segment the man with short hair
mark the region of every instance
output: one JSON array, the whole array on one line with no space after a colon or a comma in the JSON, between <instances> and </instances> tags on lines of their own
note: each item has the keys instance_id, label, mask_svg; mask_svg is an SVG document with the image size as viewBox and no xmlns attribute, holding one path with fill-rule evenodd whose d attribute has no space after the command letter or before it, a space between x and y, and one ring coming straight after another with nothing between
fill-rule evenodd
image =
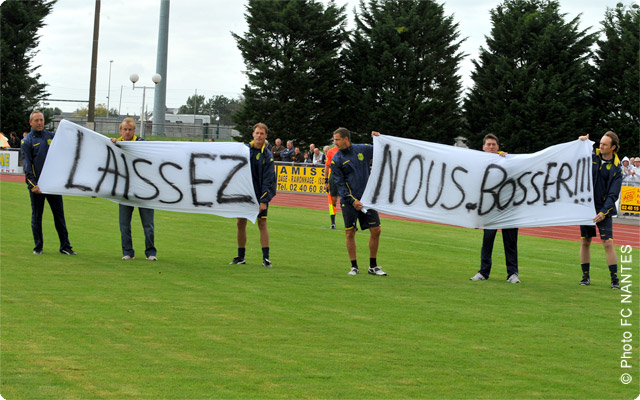
<instances>
[{"instance_id":1,"label":"man with short hair","mask_svg":"<svg viewBox=\"0 0 640 400\"><path fill-rule=\"evenodd\" d=\"M260 233L260 242L262 247L263 261L263 266L267 268L272 268L269 253L269 237L267 223L267 216L269 203L276 194L276 179L273 156L269 149L265 145L268 133L268 129L266 124L259 122L253 126L253 141L248 145L250 149L250 155L249 159L254 190L259 203L258 226ZM247 237L246 232L247 218L237 218L237 235L238 255L230 263L231 265L240 264L246 264L245 258Z\"/></svg>"},{"instance_id":2,"label":"man with short hair","mask_svg":"<svg viewBox=\"0 0 640 400\"><path fill-rule=\"evenodd\" d=\"M622 173L618 156L619 146L618 136L613 131L607 131L600 140L599 148L592 153L592 174L594 203L597 214L593 220L598 229L606 255L606 259L610 273L612 289L620 289L617 273L617 256L613 240L613 223L611 217L617 213L615 203L619 196L622 183ZM580 260L583 275L580 285L590 285L590 249L592 238L596 236L595 225L580 225L581 237ZM589 135L579 136L579 140L588 140Z\"/></svg>"},{"instance_id":3,"label":"man with short hair","mask_svg":"<svg viewBox=\"0 0 640 400\"><path fill-rule=\"evenodd\" d=\"M518 275L518 252L517 248L518 228L501 229L507 270L507 282L516 284L520 282ZM481 252L481 269L469 280L476 281L481 281L489 279L492 265L492 253L495 240L497 233L497 229L484 229L483 240ZM499 144L497 136L488 133L483 139L483 151L505 157L508 153L499 151Z\"/></svg>"},{"instance_id":4,"label":"man with short hair","mask_svg":"<svg viewBox=\"0 0 640 400\"><path fill-rule=\"evenodd\" d=\"M331 164L332 174L340 196L343 217L345 225L346 245L351 264L349 275L359 275L355 238L356 232L356 225L359 221L362 230L368 229L370 231L369 250L370 260L368 273L377 276L384 276L388 275L377 264L377 254L381 232L379 215L374 209L365 209L360 199L364 193L370 172L370 166L373 156L373 146L360 144L352 144L350 138L350 130L340 127L333 134L334 143L339 150L333 157ZM378 136L379 132L373 131L371 136Z\"/></svg>"},{"instance_id":5,"label":"man with short hair","mask_svg":"<svg viewBox=\"0 0 640 400\"><path fill-rule=\"evenodd\" d=\"M286 147L282 146L282 142L280 138L276 138L274 146L273 145L270 149L273 155L274 159L274 161L282 161L281 153L285 148Z\"/></svg>"},{"instance_id":6,"label":"man with short hair","mask_svg":"<svg viewBox=\"0 0 640 400\"><path fill-rule=\"evenodd\" d=\"M292 157L294 153L295 150L293 146L293 142L292 140L288 140L286 146L286 147L281 153L282 161L285 162L293 162Z\"/></svg>"},{"instance_id":7,"label":"man with short hair","mask_svg":"<svg viewBox=\"0 0 640 400\"><path fill-rule=\"evenodd\" d=\"M53 215L55 227L59 237L60 245L59 252L66 255L77 255L69 241L64 212L63 199L61 195L43 194L38 185L38 179L41 174L49 148L55 134L44 129L44 117L41 111L32 111L29 121L31 130L21 143L21 150L26 181L29 191L32 210L31 226L35 244L33 254L41 255L43 251L43 243L42 220L45 198L48 202Z\"/></svg>"},{"instance_id":8,"label":"man with short hair","mask_svg":"<svg viewBox=\"0 0 640 400\"><path fill-rule=\"evenodd\" d=\"M135 259L135 252L133 248L131 226L131 222L134 206L119 204L119 223L121 235L121 243L123 256L121 260L131 260ZM157 261L157 251L155 247L154 230L155 230L154 221L154 209L138 207L140 217L145 237L145 255L147 260L152 261ZM109 139L114 143L124 141L144 141L144 139L135 135L136 124L132 117L127 117L121 123L119 127L121 137Z\"/></svg>"}]
</instances>

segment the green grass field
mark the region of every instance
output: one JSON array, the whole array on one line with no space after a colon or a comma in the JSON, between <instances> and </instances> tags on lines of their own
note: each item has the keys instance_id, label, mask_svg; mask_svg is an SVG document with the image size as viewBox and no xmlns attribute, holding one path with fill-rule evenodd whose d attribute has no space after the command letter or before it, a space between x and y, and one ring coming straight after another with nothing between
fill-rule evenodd
<instances>
[{"instance_id":1,"label":"green grass field","mask_svg":"<svg viewBox=\"0 0 640 400\"><path fill-rule=\"evenodd\" d=\"M148 262L143 257L144 236L136 213L133 222L137 260L121 261L117 204L103 199L65 197L65 209L71 241L79 256L61 256L50 210L44 212L45 253L33 256L29 199L25 184L1 182L1 395L7 399L200 399L211 398L400 399L410 398L573 399L634 399L640 392L638 294L633 293L633 327L620 326L621 292L611 290L602 247L595 246L591 287L581 287L577 242L519 236L521 285L507 284L501 240L497 237L492 278L482 283L468 280L478 270L482 231L385 219L378 261L390 276L347 276L349 266L342 231L329 231L327 212L271 206L269 213L272 269L262 268L257 226L250 225L246 266L227 265L236 254L235 220L200 214L156 212L156 240L159 262ZM623 332L633 332L632 384L620 383ZM357 233L360 267L367 265L367 232ZM638 249L634 249L633 289L640 276Z\"/></svg>"}]
</instances>

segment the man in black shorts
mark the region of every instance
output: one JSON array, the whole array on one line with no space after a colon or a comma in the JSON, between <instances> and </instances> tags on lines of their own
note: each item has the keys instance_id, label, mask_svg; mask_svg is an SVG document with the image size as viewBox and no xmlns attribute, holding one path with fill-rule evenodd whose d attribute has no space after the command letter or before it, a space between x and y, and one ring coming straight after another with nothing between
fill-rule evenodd
<instances>
[{"instance_id":1,"label":"man in black shorts","mask_svg":"<svg viewBox=\"0 0 640 400\"><path fill-rule=\"evenodd\" d=\"M617 152L619 148L619 137L613 132L607 131L601 139L599 147L592 155L592 169L593 191L596 215L593 220L596 224L604 247L608 266L610 272L612 289L620 289L617 273L617 256L613 240L612 215L616 215L616 208L615 203L619 197L622 181L622 172ZM580 225L581 237L580 259L583 275L580 285L590 285L590 247L592 240L596 235L595 226L587 225ZM589 135L580 136L579 140L587 140Z\"/></svg>"},{"instance_id":2,"label":"man in black shorts","mask_svg":"<svg viewBox=\"0 0 640 400\"><path fill-rule=\"evenodd\" d=\"M370 172L370 164L373 157L373 146L351 143L349 130L345 128L339 128L333 133L334 144L340 149L334 156L331 162L331 171L340 196L343 218L345 223L346 245L351 264L349 275L358 275L359 271L357 263L355 233L356 235L356 224L359 220L361 230L369 229L370 233L369 247L370 261L369 274L380 276L388 275L377 264L377 254L381 232L379 214L374 210L364 208L360 200L364 192ZM380 134L374 131L371 136L377 136Z\"/></svg>"},{"instance_id":3,"label":"man in black shorts","mask_svg":"<svg viewBox=\"0 0 640 400\"><path fill-rule=\"evenodd\" d=\"M260 233L260 242L262 247L263 261L263 266L267 268L271 268L272 264L269 257L269 237L267 225L268 202L276 195L276 181L273 155L266 146L266 140L268 133L268 127L263 123L256 123L253 128L253 141L249 143L250 151L250 165L253 185L255 193L259 203L260 211L258 215L258 226ZM237 218L237 233L238 255L232 260L230 264L246 264L245 258L247 237L246 232L247 218Z\"/></svg>"}]
</instances>

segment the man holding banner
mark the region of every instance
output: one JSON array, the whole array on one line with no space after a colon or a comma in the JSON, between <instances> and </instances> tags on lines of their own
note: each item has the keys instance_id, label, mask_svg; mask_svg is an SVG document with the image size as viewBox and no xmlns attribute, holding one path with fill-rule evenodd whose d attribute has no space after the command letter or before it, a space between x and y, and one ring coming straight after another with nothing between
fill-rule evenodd
<instances>
[{"instance_id":1,"label":"man holding banner","mask_svg":"<svg viewBox=\"0 0 640 400\"><path fill-rule=\"evenodd\" d=\"M267 220L268 204L272 198L276 195L276 180L273 156L271 152L266 146L266 140L268 133L268 129L265 123L256 123L253 128L253 136L254 140L249 144L250 150L249 160L254 191L259 203L258 226L260 233L260 242L262 247L263 259L263 266L267 268L271 268L272 264L269 257L269 238L267 226ZM246 232L247 218L237 218L237 233L238 255L230 263L231 265L240 264L246 264L245 258L247 237Z\"/></svg>"},{"instance_id":2,"label":"man holding banner","mask_svg":"<svg viewBox=\"0 0 640 400\"><path fill-rule=\"evenodd\" d=\"M119 223L121 235L121 242L123 255L122 260L133 260L135 257L135 252L133 248L131 228L131 222L134 206L119 204ZM157 252L154 242L154 209L138 207L139 213L145 236L145 251L146 259L152 261L157 261ZM122 141L144 141L144 139L136 136L135 134L136 124L132 117L127 117L121 123L119 127L121 136L118 138L109 139L114 143Z\"/></svg>"},{"instance_id":3,"label":"man holding banner","mask_svg":"<svg viewBox=\"0 0 640 400\"><path fill-rule=\"evenodd\" d=\"M610 272L612 289L620 289L617 273L617 256L613 240L613 225L611 217L617 213L615 204L620 194L622 182L622 171L617 153L619 140L617 134L608 130L600 140L599 148L592 153L592 167L593 195L595 207L597 214L593 219L597 226L605 251L608 267ZM594 225L580 225L581 237L580 261L583 275L580 285L590 285L590 247L592 240L596 235L596 230ZM583 141L588 140L589 134L578 138Z\"/></svg>"},{"instance_id":4,"label":"man holding banner","mask_svg":"<svg viewBox=\"0 0 640 400\"><path fill-rule=\"evenodd\" d=\"M520 282L518 275L518 252L517 248L518 228L502 228L503 243L507 270L507 281L515 284ZM481 250L481 269L469 280L476 281L488 280L490 274L492 265L492 253L495 240L497 233L497 229L484 229L482 249ZM498 154L504 158L508 153L499 151L499 147L498 138L492 134L487 134L483 139L483 152Z\"/></svg>"},{"instance_id":5,"label":"man holding banner","mask_svg":"<svg viewBox=\"0 0 640 400\"><path fill-rule=\"evenodd\" d=\"M29 122L32 129L22 141L21 150L26 181L29 191L32 209L32 215L31 224L35 245L32 253L40 255L43 251L43 243L42 220L45 199L48 201L53 214L55 226L60 240L60 253L68 255L76 255L69 241L64 214L63 200L61 195L43 193L38 184L48 152L50 146L55 134L44 129L44 115L39 111L32 111Z\"/></svg>"},{"instance_id":6,"label":"man holding banner","mask_svg":"<svg viewBox=\"0 0 640 400\"><path fill-rule=\"evenodd\" d=\"M333 135L334 143L339 150L334 156L331 162L331 171L340 196L343 218L345 223L346 245L351 264L349 275L355 275L359 274L357 259L355 235L358 220L362 230L369 229L370 233L369 247L370 261L368 273L373 275L382 276L388 275L377 264L377 254L381 232L379 215L376 210L364 208L360 200L365 190L370 173L370 166L373 156L373 146L351 143L349 130L345 128L338 128ZM372 131L372 136L380 136L379 132Z\"/></svg>"}]
</instances>

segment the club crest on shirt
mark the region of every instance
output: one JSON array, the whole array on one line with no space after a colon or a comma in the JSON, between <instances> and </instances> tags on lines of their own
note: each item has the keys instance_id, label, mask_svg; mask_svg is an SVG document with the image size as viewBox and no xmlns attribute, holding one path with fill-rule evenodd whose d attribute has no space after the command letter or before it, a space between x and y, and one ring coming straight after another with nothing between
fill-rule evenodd
<instances>
[{"instance_id":1,"label":"club crest on shirt","mask_svg":"<svg viewBox=\"0 0 640 400\"><path fill-rule=\"evenodd\" d=\"M52 139L47 139L47 144L50 145L51 145Z\"/></svg>"},{"instance_id":2,"label":"club crest on shirt","mask_svg":"<svg viewBox=\"0 0 640 400\"><path fill-rule=\"evenodd\" d=\"M259 160L260 158L260 153L257 153L256 156L256 160Z\"/></svg>"},{"instance_id":3,"label":"club crest on shirt","mask_svg":"<svg viewBox=\"0 0 640 400\"><path fill-rule=\"evenodd\" d=\"M359 159L357 160L363 161L364 159L364 157L362 153L358 153L357 158Z\"/></svg>"}]
</instances>

